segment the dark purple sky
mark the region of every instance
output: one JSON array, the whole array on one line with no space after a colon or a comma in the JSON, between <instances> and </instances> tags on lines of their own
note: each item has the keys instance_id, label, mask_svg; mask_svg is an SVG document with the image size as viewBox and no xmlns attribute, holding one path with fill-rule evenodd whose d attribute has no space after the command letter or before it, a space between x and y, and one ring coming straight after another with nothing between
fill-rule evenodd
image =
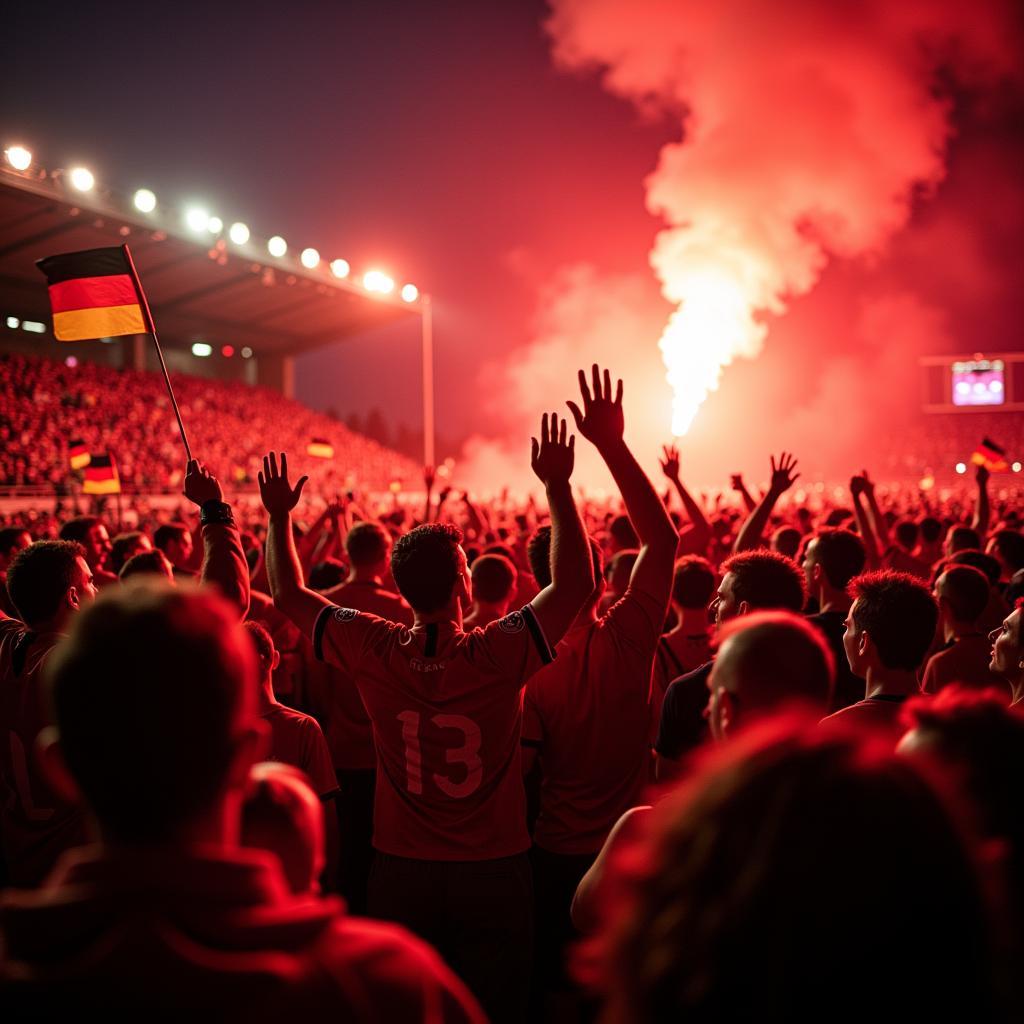
<instances>
[{"instance_id":1,"label":"dark purple sky","mask_svg":"<svg viewBox=\"0 0 1024 1024\"><path fill-rule=\"evenodd\" d=\"M164 199L202 199L227 221L241 217L259 234L281 233L295 251L308 244L359 266L378 264L434 293L438 372L438 429L449 434L476 429L475 370L481 358L525 341L539 285L561 264L586 259L612 270L643 268L655 225L643 208L643 181L672 125L644 123L627 105L582 80L554 71L540 23L546 10L541 2L333 3L308 1L285 4L107 3L103 5L19 3L5 10L5 56L0 68L0 126L5 138L22 138L52 166L80 159L102 180L127 190L145 184ZM419 417L418 327L411 322L302 359L298 374L299 396L315 405L364 410L375 404L415 425Z\"/></svg>"}]
</instances>

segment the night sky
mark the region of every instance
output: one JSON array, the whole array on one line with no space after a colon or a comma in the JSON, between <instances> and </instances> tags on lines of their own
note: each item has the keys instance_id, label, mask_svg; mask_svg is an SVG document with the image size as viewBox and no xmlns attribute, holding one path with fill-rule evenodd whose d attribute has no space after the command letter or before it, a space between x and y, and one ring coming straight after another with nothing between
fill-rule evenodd
<instances>
[{"instance_id":1,"label":"night sky","mask_svg":"<svg viewBox=\"0 0 1024 1024\"><path fill-rule=\"evenodd\" d=\"M549 359L536 356L517 399L506 399L502 362L515 370L532 339L574 329L572 304L621 294L639 308L604 318L621 333L603 340L599 353L627 370L638 360L660 375L656 344L671 306L661 299L648 257L661 221L645 208L645 179L656 168L661 148L684 135L680 118L645 111L602 88L598 74L555 68L542 2L501 3L75 4L16 3L5 6L5 55L0 70L0 126L4 139L23 141L50 167L82 162L119 189L152 188L162 202L202 201L226 222L243 218L258 235L283 234L293 252L312 244L328 259L343 256L357 269L377 265L435 295L438 431L447 436L504 436L521 447L527 419L521 392L533 389L571 397L568 367L586 345ZM945 179L914 205L911 220L878 251L829 262L816 286L775 323L758 362L736 362L699 416L683 450L703 472L721 474L721 449L732 451L731 470L760 464L765 445L824 435L817 417L834 415L835 384L863 366L867 385L914 405L913 378L886 379L896 362L885 353L889 330L907 346L906 367L922 352L1018 349L1024 304L1021 97L1018 81L991 91L957 89ZM389 419L417 425L420 409L418 323L410 321L300 359L297 377L299 397L318 407L362 412L379 405ZM646 448L667 424L660 391L650 402ZM760 412L757 432L737 424L738 410Z\"/></svg>"}]
</instances>

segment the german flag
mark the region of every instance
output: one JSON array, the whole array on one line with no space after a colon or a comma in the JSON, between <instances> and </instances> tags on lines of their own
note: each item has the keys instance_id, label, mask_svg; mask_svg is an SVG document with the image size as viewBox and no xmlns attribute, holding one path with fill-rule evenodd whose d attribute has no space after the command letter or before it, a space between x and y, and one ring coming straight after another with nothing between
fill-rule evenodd
<instances>
[{"instance_id":1,"label":"german flag","mask_svg":"<svg viewBox=\"0 0 1024 1024\"><path fill-rule=\"evenodd\" d=\"M128 259L123 249L118 247L106 247L52 256L37 261L37 265L48 281L55 337L60 341L75 341L146 333L150 331Z\"/></svg>"},{"instance_id":2,"label":"german flag","mask_svg":"<svg viewBox=\"0 0 1024 1024\"><path fill-rule=\"evenodd\" d=\"M330 459L334 457L334 449L329 440L322 438L312 438L307 447L307 454L311 456L319 458Z\"/></svg>"},{"instance_id":3,"label":"german flag","mask_svg":"<svg viewBox=\"0 0 1024 1024\"><path fill-rule=\"evenodd\" d=\"M90 462L85 471L85 477L83 485L83 494L98 495L117 494L121 492L121 485L113 457L109 454L92 454Z\"/></svg>"},{"instance_id":4,"label":"german flag","mask_svg":"<svg viewBox=\"0 0 1024 1024\"><path fill-rule=\"evenodd\" d=\"M85 441L80 439L75 439L69 442L68 453L70 467L76 470L86 468L90 463L91 459L91 455Z\"/></svg>"},{"instance_id":5,"label":"german flag","mask_svg":"<svg viewBox=\"0 0 1024 1024\"><path fill-rule=\"evenodd\" d=\"M1005 450L987 438L983 438L982 442L977 446L971 457L971 463L983 466L991 472L1006 472L1009 468Z\"/></svg>"}]
</instances>

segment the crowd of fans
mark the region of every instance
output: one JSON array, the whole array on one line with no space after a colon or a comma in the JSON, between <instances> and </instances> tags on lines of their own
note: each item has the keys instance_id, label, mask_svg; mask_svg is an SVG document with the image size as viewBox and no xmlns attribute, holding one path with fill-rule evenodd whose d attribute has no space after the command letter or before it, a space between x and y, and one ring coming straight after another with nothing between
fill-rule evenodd
<instances>
[{"instance_id":1,"label":"crowd of fans","mask_svg":"<svg viewBox=\"0 0 1024 1024\"><path fill-rule=\"evenodd\" d=\"M58 360L0 353L0 486L37 485L67 492L72 485L67 448L72 440L83 440L93 453L112 452L125 491L144 492L180 491L183 473L180 436L163 378L159 374L111 368L83 361L70 368ZM418 480L421 473L412 461L349 429L336 420L266 388L175 374L171 378L192 446L227 485L254 485L267 437L274 437L287 450L304 452L314 438L329 441L339 460L313 459L314 482L321 493L334 496L354 488L386 491L393 480Z\"/></svg>"},{"instance_id":2,"label":"crowd of fans","mask_svg":"<svg viewBox=\"0 0 1024 1024\"><path fill-rule=\"evenodd\" d=\"M530 459L546 500L481 502L427 485L419 511L339 497L330 475L351 471L338 458L323 479L294 478L282 442L253 462L258 441L280 436L301 447L289 405L262 395L256 416L234 405L230 390L192 381L185 401L209 402L211 466L190 462L182 482L186 509L172 522L136 504L130 532L101 515L12 516L0 533L0 822L5 890L0 897L0 1002L27 1016L86 1008L268 1019L284 1014L385 1021L630 1021L859 1018L1020 1020L1024 913L1024 763L1023 509L990 495L989 471L978 466L969 490L943 496L876 489L868 471L856 469L844 491L812 506L798 498L799 463L789 452L771 458L768 489L752 495L739 476L713 508L687 490L678 451L664 449L661 481L650 481L623 439L622 385L594 366L568 404L569 418L545 414ZM32 445L85 430L49 364L7 361L2 372L54 385L16 441L8 472L36 469ZM616 501L578 500L571 482L576 444L594 445L619 490ZM234 464L258 475L260 511L232 509L218 476ZM140 418L159 407L140 379ZM167 468L177 452L168 428Z\"/></svg>"}]
</instances>

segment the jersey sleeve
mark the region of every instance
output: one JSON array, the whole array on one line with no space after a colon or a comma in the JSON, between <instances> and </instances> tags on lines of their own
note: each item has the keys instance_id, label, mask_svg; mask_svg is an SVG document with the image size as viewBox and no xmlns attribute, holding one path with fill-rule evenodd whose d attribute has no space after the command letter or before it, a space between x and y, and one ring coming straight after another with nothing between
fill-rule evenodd
<instances>
[{"instance_id":1,"label":"jersey sleeve","mask_svg":"<svg viewBox=\"0 0 1024 1024\"><path fill-rule=\"evenodd\" d=\"M311 639L315 656L319 661L326 662L344 670L350 675L354 674L364 654L372 645L374 640L386 633L390 625L385 619L353 609L329 605L324 607L315 621Z\"/></svg>"},{"instance_id":2,"label":"jersey sleeve","mask_svg":"<svg viewBox=\"0 0 1024 1024\"><path fill-rule=\"evenodd\" d=\"M554 661L555 653L544 634L543 629L531 606L527 604L522 608L488 624L482 631L473 631L473 657L489 663L490 668L506 678L517 687L521 687L539 668Z\"/></svg>"}]
</instances>

